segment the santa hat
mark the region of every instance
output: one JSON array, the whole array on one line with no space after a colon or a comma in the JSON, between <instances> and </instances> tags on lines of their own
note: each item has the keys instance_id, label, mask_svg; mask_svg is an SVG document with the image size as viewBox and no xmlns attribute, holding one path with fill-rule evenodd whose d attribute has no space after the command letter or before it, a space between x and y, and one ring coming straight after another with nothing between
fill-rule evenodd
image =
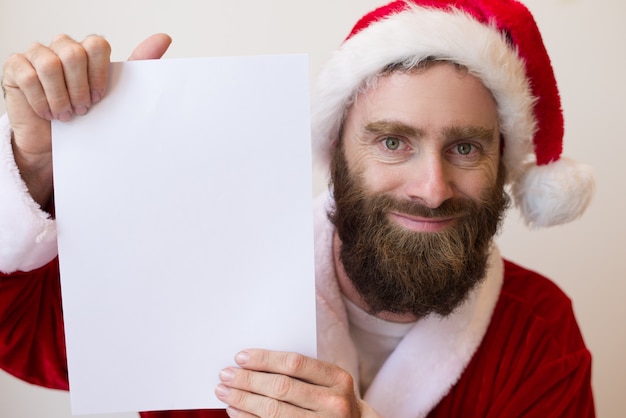
<instances>
[{"instance_id":1,"label":"santa hat","mask_svg":"<svg viewBox=\"0 0 626 418\"><path fill-rule=\"evenodd\" d=\"M507 180L514 200L528 225L537 227L561 224L579 217L587 207L593 193L594 183L590 167L561 156L564 125L558 89L549 58L532 15L521 3L511 0L410 0L394 1L367 14L357 23L347 38L320 73L318 91L313 107L313 145L322 162L328 164L349 106L359 89L391 64L405 63L414 64L427 59L447 60L463 65L491 91L497 104L504 143L503 159L507 172Z\"/></svg>"}]
</instances>

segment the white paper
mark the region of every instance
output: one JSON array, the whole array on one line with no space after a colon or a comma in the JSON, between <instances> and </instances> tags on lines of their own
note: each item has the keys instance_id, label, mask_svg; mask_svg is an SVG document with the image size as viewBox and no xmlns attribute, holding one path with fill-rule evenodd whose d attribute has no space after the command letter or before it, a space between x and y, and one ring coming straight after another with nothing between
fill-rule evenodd
<instances>
[{"instance_id":1,"label":"white paper","mask_svg":"<svg viewBox=\"0 0 626 418\"><path fill-rule=\"evenodd\" d=\"M53 143L56 213L72 408L74 414L174 409L224 408L214 395L220 369L234 364L233 357L239 350L252 347L292 351L314 356L316 348L308 81L308 65L305 55L160 60L112 64L108 96L85 116L74 118L70 123L53 123Z\"/></svg>"}]
</instances>

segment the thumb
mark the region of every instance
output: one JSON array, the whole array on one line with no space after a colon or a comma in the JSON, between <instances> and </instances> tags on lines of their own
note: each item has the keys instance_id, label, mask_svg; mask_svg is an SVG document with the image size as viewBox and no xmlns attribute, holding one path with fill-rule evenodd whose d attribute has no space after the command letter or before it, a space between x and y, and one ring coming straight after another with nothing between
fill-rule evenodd
<instances>
[{"instance_id":1,"label":"thumb","mask_svg":"<svg viewBox=\"0 0 626 418\"><path fill-rule=\"evenodd\" d=\"M169 35L162 33L158 33L149 37L140 43L133 51L128 59L130 60L134 60L157 59L162 57L170 45L172 41L171 37Z\"/></svg>"}]
</instances>

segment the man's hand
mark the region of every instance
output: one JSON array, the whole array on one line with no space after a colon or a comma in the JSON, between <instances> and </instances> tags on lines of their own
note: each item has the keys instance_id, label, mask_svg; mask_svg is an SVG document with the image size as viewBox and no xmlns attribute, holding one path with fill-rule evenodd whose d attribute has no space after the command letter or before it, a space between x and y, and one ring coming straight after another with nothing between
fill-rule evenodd
<instances>
[{"instance_id":1,"label":"man's hand","mask_svg":"<svg viewBox=\"0 0 626 418\"><path fill-rule=\"evenodd\" d=\"M89 36L80 43L63 34L55 38L49 46L35 44L22 54L15 54L9 57L3 67L2 87L9 119L13 132L12 145L17 166L34 199L42 206L46 204L52 194L52 165L50 120L69 121L74 115L83 115L106 94L111 47L106 40L98 36ZM130 59L151 59L160 58L168 48L172 40L166 35L157 33L144 41L133 51Z\"/></svg>"},{"instance_id":2,"label":"man's hand","mask_svg":"<svg viewBox=\"0 0 626 418\"><path fill-rule=\"evenodd\" d=\"M336 365L294 353L279 352L256 349L249 349L238 354L234 359L240 367L228 367L219 374L221 382L215 390L218 399L229 405L228 410L229 416L241 418L254 417L270 418L279 417L293 418L322 416L327 417L358 418L362 416L363 403L356 396L351 375Z\"/></svg>"}]
</instances>

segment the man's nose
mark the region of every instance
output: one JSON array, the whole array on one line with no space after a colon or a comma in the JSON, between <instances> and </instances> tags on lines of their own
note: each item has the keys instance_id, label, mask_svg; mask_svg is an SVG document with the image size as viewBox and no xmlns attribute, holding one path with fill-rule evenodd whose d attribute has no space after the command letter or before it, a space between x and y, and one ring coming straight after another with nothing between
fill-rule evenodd
<instances>
[{"instance_id":1,"label":"man's nose","mask_svg":"<svg viewBox=\"0 0 626 418\"><path fill-rule=\"evenodd\" d=\"M430 208L438 208L445 201L453 197L453 182L451 168L447 162L440 155L434 154L419 158L409 167L405 185L408 198L412 200L417 201Z\"/></svg>"}]
</instances>

